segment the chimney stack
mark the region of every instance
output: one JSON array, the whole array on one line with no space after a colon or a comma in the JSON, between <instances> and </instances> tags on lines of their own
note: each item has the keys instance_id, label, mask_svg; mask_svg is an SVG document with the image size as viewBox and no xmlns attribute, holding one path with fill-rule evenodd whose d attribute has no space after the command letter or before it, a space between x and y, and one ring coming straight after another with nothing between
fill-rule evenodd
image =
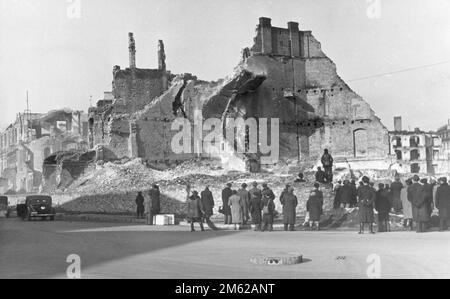
<instances>
[{"instance_id":1,"label":"chimney stack","mask_svg":"<svg viewBox=\"0 0 450 299\"><path fill-rule=\"evenodd\" d=\"M136 68L136 53L135 40L133 36L133 33L130 32L129 35L129 64L131 69Z\"/></svg>"},{"instance_id":2,"label":"chimney stack","mask_svg":"<svg viewBox=\"0 0 450 299\"><path fill-rule=\"evenodd\" d=\"M401 116L397 116L395 117L394 118L394 131L398 132L402 131L402 118Z\"/></svg>"},{"instance_id":3,"label":"chimney stack","mask_svg":"<svg viewBox=\"0 0 450 299\"><path fill-rule=\"evenodd\" d=\"M166 57L165 53L164 44L162 40L159 40L158 43L158 66L159 70L167 71L166 70Z\"/></svg>"}]
</instances>

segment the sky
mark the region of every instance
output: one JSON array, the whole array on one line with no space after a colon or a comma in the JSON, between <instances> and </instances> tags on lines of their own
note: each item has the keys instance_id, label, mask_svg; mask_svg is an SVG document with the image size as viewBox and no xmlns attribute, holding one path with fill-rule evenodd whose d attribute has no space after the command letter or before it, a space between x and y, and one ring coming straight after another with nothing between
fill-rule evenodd
<instances>
[{"instance_id":1,"label":"sky","mask_svg":"<svg viewBox=\"0 0 450 299\"><path fill-rule=\"evenodd\" d=\"M32 112L42 112L65 107L87 111L92 99L92 104L101 99L104 91L111 90L113 65L128 66L128 32L134 32L137 50L137 68L157 68L157 39L164 39L167 59L167 68L174 73L192 73L205 80L216 80L230 74L239 61L241 49L252 45L258 18L264 16L272 18L272 26L285 27L288 21L300 22L300 30L310 30L321 43L323 51L336 63L339 75L359 94L366 100L388 128L393 129L393 116L403 116L403 128L434 130L445 124L450 116L450 0L285 0L279 1L257 0L0 0L0 127L14 121L16 113L26 109L26 92L29 91L29 105ZM387 73L391 75L374 76Z\"/></svg>"}]
</instances>

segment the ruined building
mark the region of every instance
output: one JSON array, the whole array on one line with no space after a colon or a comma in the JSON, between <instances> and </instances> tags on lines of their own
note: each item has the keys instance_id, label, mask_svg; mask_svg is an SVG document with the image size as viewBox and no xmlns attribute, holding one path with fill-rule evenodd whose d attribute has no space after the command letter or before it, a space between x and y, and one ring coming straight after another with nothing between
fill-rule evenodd
<instances>
[{"instance_id":1,"label":"ruined building","mask_svg":"<svg viewBox=\"0 0 450 299\"><path fill-rule=\"evenodd\" d=\"M87 115L81 111L75 111L68 109L63 109L49 112L45 114L35 113L19 113L16 118L16 121L0 134L0 176L2 184L0 187L0 194L8 191L17 192L37 192L42 184L43 168L44 160L52 154L57 152L69 150L75 150L83 152L88 149L87 143L88 131Z\"/></svg>"},{"instance_id":2,"label":"ruined building","mask_svg":"<svg viewBox=\"0 0 450 299\"><path fill-rule=\"evenodd\" d=\"M310 31L301 31L297 22L288 22L287 29L271 26L271 19L262 17L258 22L253 47L242 50L242 60L231 75L217 82L201 81L190 75L171 76L165 69L164 47L161 41L158 53L159 68L155 70L137 69L135 63L135 42L130 33L130 67L124 70L116 66L113 75L113 89L111 102L100 101L97 107L90 110L91 147L99 146L100 155L106 159L129 157L140 157L151 162L176 162L197 156L221 159L224 165L242 168L248 161L258 163L264 154L259 151L255 154L239 154L238 144L247 146L250 136L247 129L236 133L236 145L224 140L220 154L202 151L201 145L191 142L192 153L174 153L171 142L178 131L170 130L176 118L184 118L193 124L195 111L201 111L201 119L218 118L223 120L222 131L227 129L226 118L256 119L258 123L263 119L279 119L279 159L273 160L272 164L278 161L313 161L318 159L325 148L329 149L336 159L370 160L387 158L389 154L389 142L388 131L368 104L338 76L334 62L322 51L320 42L316 40ZM271 134L268 138L270 144Z\"/></svg>"}]
</instances>

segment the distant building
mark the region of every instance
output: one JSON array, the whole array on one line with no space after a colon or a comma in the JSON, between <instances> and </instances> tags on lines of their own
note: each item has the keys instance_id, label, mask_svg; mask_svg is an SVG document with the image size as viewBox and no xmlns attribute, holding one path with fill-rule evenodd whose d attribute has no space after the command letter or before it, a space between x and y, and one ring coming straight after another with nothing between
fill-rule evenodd
<instances>
[{"instance_id":1,"label":"distant building","mask_svg":"<svg viewBox=\"0 0 450 299\"><path fill-rule=\"evenodd\" d=\"M440 136L433 132L426 132L416 128L412 131L406 130L402 130L401 117L395 117L394 122L395 126L395 130L389 132L390 140L390 146L391 154L396 156L398 162L403 168L405 172L416 173L424 173L433 174L446 172L448 171L447 158L442 155L442 144Z\"/></svg>"},{"instance_id":2,"label":"distant building","mask_svg":"<svg viewBox=\"0 0 450 299\"><path fill-rule=\"evenodd\" d=\"M42 182L43 163L45 158L55 152L69 150L85 150L89 147L87 145L88 133L88 124L87 115L81 111L73 111L69 109L51 111L45 114L35 113L21 113L17 114L16 121L0 133L0 177L3 181L0 187L0 193L4 193L9 190L17 192L37 192Z\"/></svg>"}]
</instances>

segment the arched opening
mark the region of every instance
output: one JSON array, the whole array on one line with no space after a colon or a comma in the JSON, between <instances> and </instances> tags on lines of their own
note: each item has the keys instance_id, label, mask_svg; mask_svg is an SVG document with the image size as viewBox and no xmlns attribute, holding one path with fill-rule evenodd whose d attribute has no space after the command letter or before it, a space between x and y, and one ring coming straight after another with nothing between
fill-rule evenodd
<instances>
[{"instance_id":1,"label":"arched opening","mask_svg":"<svg viewBox=\"0 0 450 299\"><path fill-rule=\"evenodd\" d=\"M420 143L420 140L418 136L411 136L410 139L410 147L418 147Z\"/></svg>"},{"instance_id":2,"label":"arched opening","mask_svg":"<svg viewBox=\"0 0 450 299\"><path fill-rule=\"evenodd\" d=\"M420 154L418 150L413 150L411 151L410 152L410 159L411 161L418 160L419 160L420 156Z\"/></svg>"},{"instance_id":3,"label":"arched opening","mask_svg":"<svg viewBox=\"0 0 450 299\"><path fill-rule=\"evenodd\" d=\"M395 152L397 159L398 160L402 160L403 158L402 151L398 150L395 151Z\"/></svg>"},{"instance_id":4,"label":"arched opening","mask_svg":"<svg viewBox=\"0 0 450 299\"><path fill-rule=\"evenodd\" d=\"M354 150L354 157L366 157L368 153L368 142L367 131L364 129L357 129L353 132Z\"/></svg>"}]
</instances>

